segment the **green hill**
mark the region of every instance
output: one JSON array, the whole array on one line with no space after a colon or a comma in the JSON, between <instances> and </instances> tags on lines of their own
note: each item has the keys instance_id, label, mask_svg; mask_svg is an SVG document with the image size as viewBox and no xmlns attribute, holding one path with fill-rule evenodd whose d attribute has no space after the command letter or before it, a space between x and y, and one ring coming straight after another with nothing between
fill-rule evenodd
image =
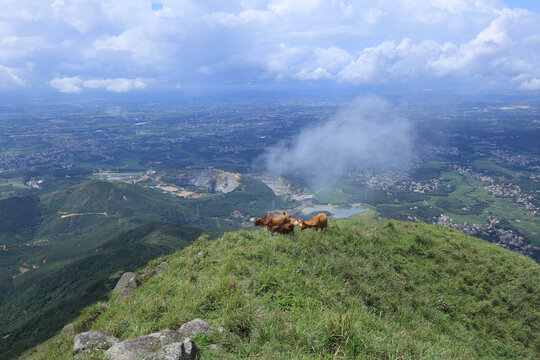
<instances>
[{"instance_id":1,"label":"green hill","mask_svg":"<svg viewBox=\"0 0 540 360\"><path fill-rule=\"evenodd\" d=\"M166 329L176 329L184 322L199 317L224 330L194 337L204 359L274 358L291 359L479 359L540 358L540 267L530 259L445 227L395 221L373 224L361 221L331 221L328 233L320 234L305 230L293 239L259 230L228 233L213 242L202 237L184 250L149 263L143 273L151 273L160 262L166 261L165 272L150 278L134 291L131 297L115 304L114 297L86 308L70 329L65 329L55 337L23 355L21 359L70 359L74 335L81 331L103 329L122 339ZM221 349L211 350L208 344L218 344ZM88 358L100 359L99 352Z\"/></svg>"},{"instance_id":2,"label":"green hill","mask_svg":"<svg viewBox=\"0 0 540 360\"><path fill-rule=\"evenodd\" d=\"M197 226L206 230L229 229L237 228L240 220L233 215L236 210L245 215L255 215L272 209L272 205L278 208L286 208L294 205L275 196L270 188L250 176L243 176L239 185L233 192L194 199L185 199L136 184L92 180L58 192L41 195L42 220L36 236L46 236L52 234L57 238L70 238L74 235L81 237L108 227L117 228L121 226L137 225L150 220L157 220Z\"/></svg>"},{"instance_id":3,"label":"green hill","mask_svg":"<svg viewBox=\"0 0 540 360\"><path fill-rule=\"evenodd\" d=\"M122 272L136 270L152 259L185 247L199 236L203 231L192 227L166 223L152 222L140 226L109 239L95 253L58 265L49 267L40 272L30 273L14 283L0 307L0 320L3 325L3 336L7 332L11 335L0 343L0 359L7 359L44 340L76 316L81 308L99 300L112 289ZM23 309L25 316L21 317Z\"/></svg>"},{"instance_id":4,"label":"green hill","mask_svg":"<svg viewBox=\"0 0 540 360\"><path fill-rule=\"evenodd\" d=\"M263 213L274 206L292 206L275 196L270 189L258 180L245 176L234 192L197 199L184 199L139 185L120 182L91 181L74 186L68 189L47 194L10 198L0 201L0 214L3 220L0 224L0 269L0 335L11 334L5 341L0 341L0 357L16 343L18 352L50 336L81 308L97 300L107 291L111 281L108 276L119 270L134 269L145 264L153 258L183 247L199 235L202 230L176 225L156 225L156 221L200 227L208 231L217 231L239 227L242 219L236 216L240 212L244 215ZM155 244L145 240L153 237L145 233L158 234ZM153 225L141 225L151 221Z\"/></svg>"}]
</instances>

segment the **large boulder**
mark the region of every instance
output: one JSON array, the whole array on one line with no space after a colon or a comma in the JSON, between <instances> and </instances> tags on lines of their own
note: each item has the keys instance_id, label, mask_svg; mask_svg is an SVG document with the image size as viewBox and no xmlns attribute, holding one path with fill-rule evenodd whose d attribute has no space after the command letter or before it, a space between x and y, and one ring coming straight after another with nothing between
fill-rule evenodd
<instances>
[{"instance_id":1,"label":"large boulder","mask_svg":"<svg viewBox=\"0 0 540 360\"><path fill-rule=\"evenodd\" d=\"M197 318L193 320L182 325L181 326L178 331L179 332L185 335L195 335L201 333L208 333L213 331L214 330L212 326L211 326L205 321L199 318Z\"/></svg>"},{"instance_id":2,"label":"large boulder","mask_svg":"<svg viewBox=\"0 0 540 360\"><path fill-rule=\"evenodd\" d=\"M116 302L117 302L129 296L133 289L137 288L137 282L136 284L135 274L131 272L126 272L121 277L113 290L115 292L119 291L119 294L117 295Z\"/></svg>"},{"instance_id":3,"label":"large boulder","mask_svg":"<svg viewBox=\"0 0 540 360\"><path fill-rule=\"evenodd\" d=\"M184 344L184 348L186 347L185 342L192 344L191 340L187 338L182 334L176 331L170 330L164 330L162 331L134 338L125 340L114 345L105 352L105 358L112 360L139 360L155 353L156 349L160 349L167 345L174 343L179 343Z\"/></svg>"},{"instance_id":4,"label":"large boulder","mask_svg":"<svg viewBox=\"0 0 540 360\"><path fill-rule=\"evenodd\" d=\"M74 340L73 349L73 353L76 354L81 351L93 349L99 349L106 350L120 341L117 338L106 332L102 331L90 331L82 333L76 335Z\"/></svg>"},{"instance_id":5,"label":"large boulder","mask_svg":"<svg viewBox=\"0 0 540 360\"><path fill-rule=\"evenodd\" d=\"M135 274L132 272L125 272L118 281L113 291L116 292L120 291L126 287L127 287L130 280L131 279L135 277Z\"/></svg>"},{"instance_id":6,"label":"large boulder","mask_svg":"<svg viewBox=\"0 0 540 360\"><path fill-rule=\"evenodd\" d=\"M196 359L198 352L197 348L191 339L187 338L181 343L174 343L167 345L163 347L155 353L148 356L143 359L146 360L192 360Z\"/></svg>"}]
</instances>

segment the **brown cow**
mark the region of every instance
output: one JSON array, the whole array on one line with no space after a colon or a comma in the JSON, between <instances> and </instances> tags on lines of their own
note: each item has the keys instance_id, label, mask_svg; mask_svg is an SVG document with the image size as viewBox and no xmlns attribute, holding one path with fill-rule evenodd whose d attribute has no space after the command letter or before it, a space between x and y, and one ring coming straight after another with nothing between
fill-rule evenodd
<instances>
[{"instance_id":1,"label":"brown cow","mask_svg":"<svg viewBox=\"0 0 540 360\"><path fill-rule=\"evenodd\" d=\"M326 231L327 227L327 217L325 213L319 213L319 214L306 221L302 220L298 220L296 221L300 226L300 230L303 230L307 228L313 229L316 231L320 230L319 229Z\"/></svg>"},{"instance_id":2,"label":"brown cow","mask_svg":"<svg viewBox=\"0 0 540 360\"><path fill-rule=\"evenodd\" d=\"M292 234L293 238L294 236L294 231L295 225L292 223L286 223L288 224L284 224L277 226L272 227L270 230L273 233L277 232L277 233L285 235Z\"/></svg>"},{"instance_id":3,"label":"brown cow","mask_svg":"<svg viewBox=\"0 0 540 360\"><path fill-rule=\"evenodd\" d=\"M265 228L269 231L275 226L279 226L285 224L291 223L294 221L293 220L290 215L284 215L286 214L282 215L267 215L263 218L259 218L257 217L253 219L253 225L256 226L261 226Z\"/></svg>"}]
</instances>

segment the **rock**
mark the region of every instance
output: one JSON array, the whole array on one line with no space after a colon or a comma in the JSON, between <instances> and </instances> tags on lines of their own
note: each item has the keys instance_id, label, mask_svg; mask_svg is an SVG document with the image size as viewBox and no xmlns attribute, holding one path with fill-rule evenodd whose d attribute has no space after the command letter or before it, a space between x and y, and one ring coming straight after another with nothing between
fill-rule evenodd
<instances>
[{"instance_id":1,"label":"rock","mask_svg":"<svg viewBox=\"0 0 540 360\"><path fill-rule=\"evenodd\" d=\"M222 350L222 347L216 344L210 344L209 346L208 344L208 348L211 350L213 350L217 351Z\"/></svg>"},{"instance_id":2,"label":"rock","mask_svg":"<svg viewBox=\"0 0 540 360\"><path fill-rule=\"evenodd\" d=\"M73 322L66 324L63 328L64 331L67 331L73 328Z\"/></svg>"},{"instance_id":3,"label":"rock","mask_svg":"<svg viewBox=\"0 0 540 360\"><path fill-rule=\"evenodd\" d=\"M126 287L127 287L130 280L130 279L135 277L135 274L132 272L125 272L118 281L114 289L112 290L115 292L120 291Z\"/></svg>"},{"instance_id":4,"label":"rock","mask_svg":"<svg viewBox=\"0 0 540 360\"><path fill-rule=\"evenodd\" d=\"M191 339L187 338L181 343L179 342L170 344L163 347L155 353L147 356L143 360L192 360L196 359L198 352L197 348Z\"/></svg>"},{"instance_id":5,"label":"rock","mask_svg":"<svg viewBox=\"0 0 540 360\"><path fill-rule=\"evenodd\" d=\"M182 334L176 331L170 330L164 330L162 331L134 338L125 340L114 345L105 352L105 358L112 360L137 360L142 359L150 355L154 354L155 350L173 343L182 343L186 347L185 341L191 342L191 340L187 338Z\"/></svg>"},{"instance_id":6,"label":"rock","mask_svg":"<svg viewBox=\"0 0 540 360\"><path fill-rule=\"evenodd\" d=\"M202 257L204 255L204 251L200 250L202 251L200 251L195 255L198 257Z\"/></svg>"},{"instance_id":7,"label":"rock","mask_svg":"<svg viewBox=\"0 0 540 360\"><path fill-rule=\"evenodd\" d=\"M76 354L81 351L92 348L106 350L120 341L115 337L108 333L103 331L90 331L88 332L80 333L75 336L73 347L73 353Z\"/></svg>"},{"instance_id":8,"label":"rock","mask_svg":"<svg viewBox=\"0 0 540 360\"><path fill-rule=\"evenodd\" d=\"M187 338L183 342L185 354L185 359L188 360L194 360L194 359L198 358L198 349L195 344L191 339Z\"/></svg>"},{"instance_id":9,"label":"rock","mask_svg":"<svg viewBox=\"0 0 540 360\"><path fill-rule=\"evenodd\" d=\"M147 281L154 276L159 275L163 273L167 264L166 262L161 262L155 269L147 268L138 273L135 277L136 284L139 286Z\"/></svg>"},{"instance_id":10,"label":"rock","mask_svg":"<svg viewBox=\"0 0 540 360\"><path fill-rule=\"evenodd\" d=\"M219 333L223 333L225 331L223 327L219 327L216 329Z\"/></svg>"},{"instance_id":11,"label":"rock","mask_svg":"<svg viewBox=\"0 0 540 360\"><path fill-rule=\"evenodd\" d=\"M163 347L155 353L145 357L144 360L175 360L184 359L184 353L183 344L178 342L167 345Z\"/></svg>"},{"instance_id":12,"label":"rock","mask_svg":"<svg viewBox=\"0 0 540 360\"><path fill-rule=\"evenodd\" d=\"M159 275L163 273L165 268L167 264L166 262L161 262L158 266L155 271L155 275Z\"/></svg>"},{"instance_id":13,"label":"rock","mask_svg":"<svg viewBox=\"0 0 540 360\"><path fill-rule=\"evenodd\" d=\"M122 276L115 287L113 291L121 290L116 299L116 303L117 302L129 296L133 289L137 288L137 283L135 279L135 274L131 272L125 272Z\"/></svg>"},{"instance_id":14,"label":"rock","mask_svg":"<svg viewBox=\"0 0 540 360\"><path fill-rule=\"evenodd\" d=\"M186 335L195 335L201 333L208 333L214 330L212 326L211 326L205 321L199 318L197 318L193 320L182 325L181 326L178 331L179 332Z\"/></svg>"}]
</instances>

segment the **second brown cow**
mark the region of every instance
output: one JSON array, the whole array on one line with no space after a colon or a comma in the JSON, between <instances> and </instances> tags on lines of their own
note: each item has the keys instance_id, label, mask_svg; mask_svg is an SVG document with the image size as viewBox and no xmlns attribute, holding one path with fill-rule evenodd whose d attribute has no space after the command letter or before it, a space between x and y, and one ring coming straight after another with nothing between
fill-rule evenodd
<instances>
[{"instance_id":1,"label":"second brown cow","mask_svg":"<svg viewBox=\"0 0 540 360\"><path fill-rule=\"evenodd\" d=\"M296 220L296 223L300 225L300 230L303 230L307 228L317 231L320 229L322 231L326 231L328 222L327 221L327 215L324 213L320 213L310 219L305 221L303 220Z\"/></svg>"}]
</instances>

